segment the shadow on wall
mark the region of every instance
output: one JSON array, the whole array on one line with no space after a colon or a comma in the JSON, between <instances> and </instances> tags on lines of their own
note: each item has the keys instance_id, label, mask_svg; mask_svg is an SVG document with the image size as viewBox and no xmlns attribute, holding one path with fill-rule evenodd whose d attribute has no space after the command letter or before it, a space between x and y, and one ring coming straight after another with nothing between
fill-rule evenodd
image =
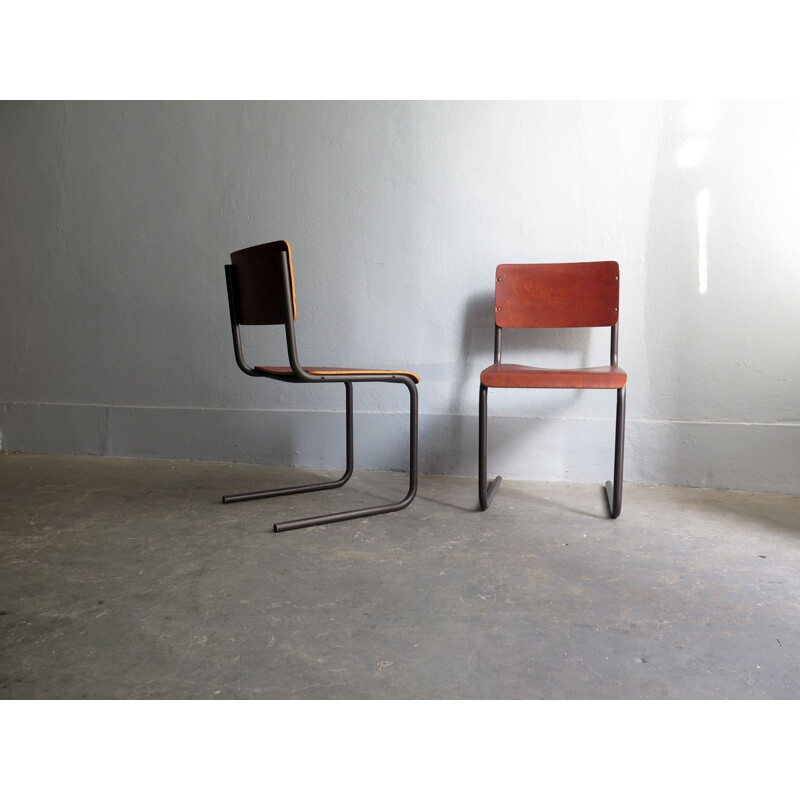
<instances>
[{"instance_id":1,"label":"shadow on wall","mask_svg":"<svg viewBox=\"0 0 800 800\"><path fill-rule=\"evenodd\" d=\"M494 293L490 290L474 294L466 302L461 317L463 321L459 357L448 385L449 394L445 413L426 418L422 438L423 472L476 475L478 447L478 401L480 372L494 362ZM541 453L543 434L553 423L553 418L566 416L577 404L582 393L578 390L495 390L490 393L490 457L495 465L518 462L529 454ZM554 366L577 367L592 366L590 357L591 329L521 329L504 331L502 360L507 363L520 363L536 366ZM562 477L553 463L548 473L555 479ZM491 424L493 400L496 425ZM522 471L510 465L509 474ZM465 462L463 453L475 455Z\"/></svg>"},{"instance_id":2,"label":"shadow on wall","mask_svg":"<svg viewBox=\"0 0 800 800\"><path fill-rule=\"evenodd\" d=\"M443 413L430 415L422 413L420 442L421 470L427 473L472 475L477 473L477 408L479 371L492 362L493 344L493 295L489 292L480 292L467 299L460 317L462 321L461 338L457 362L450 365L429 365L432 372L441 374L445 397ZM466 461L463 453L475 453L475 463Z\"/></svg>"}]
</instances>

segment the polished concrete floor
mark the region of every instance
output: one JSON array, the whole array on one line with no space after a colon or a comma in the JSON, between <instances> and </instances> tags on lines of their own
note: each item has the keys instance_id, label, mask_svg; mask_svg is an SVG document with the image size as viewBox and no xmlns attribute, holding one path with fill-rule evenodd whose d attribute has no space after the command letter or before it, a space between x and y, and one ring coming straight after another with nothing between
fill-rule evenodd
<instances>
[{"instance_id":1,"label":"polished concrete floor","mask_svg":"<svg viewBox=\"0 0 800 800\"><path fill-rule=\"evenodd\" d=\"M788 699L800 697L800 497L627 485L620 519L607 520L600 485L504 481L489 512L478 513L476 479L421 475L417 500L403 512L280 534L272 533L273 521L403 497L406 479L400 474L358 473L343 490L222 506L221 494L283 485L329 474L247 465L135 459L1 455L0 465L0 698L405 699Z\"/></svg>"}]
</instances>

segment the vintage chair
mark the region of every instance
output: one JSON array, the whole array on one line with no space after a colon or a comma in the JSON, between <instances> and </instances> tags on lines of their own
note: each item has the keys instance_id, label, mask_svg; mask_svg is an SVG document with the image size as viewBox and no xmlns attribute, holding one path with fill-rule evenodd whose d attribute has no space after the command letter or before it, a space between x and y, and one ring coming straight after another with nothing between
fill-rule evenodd
<instances>
[{"instance_id":1,"label":"vintage chair","mask_svg":"<svg viewBox=\"0 0 800 800\"><path fill-rule=\"evenodd\" d=\"M346 402L346 469L341 478L332 481L242 494L224 495L223 503L287 495L341 487L350 479L353 471L353 383L386 382L405 384L410 394L410 485L406 495L400 502L277 523L272 527L277 532L398 511L408 506L416 496L418 477L418 399L416 385L420 380L413 373L402 371L301 366L297 356L294 323L297 315L290 244L282 240L242 249L231 254L231 264L226 266L227 287L235 356L238 366L248 375L294 383L304 383L318 386L333 383L344 383ZM248 366L243 357L239 325L284 325L289 366Z\"/></svg>"},{"instance_id":2,"label":"vintage chair","mask_svg":"<svg viewBox=\"0 0 800 800\"><path fill-rule=\"evenodd\" d=\"M617 390L614 480L605 484L611 518L617 518L621 510L626 389L627 375L618 365L619 265L614 261L554 264L502 264L497 267L495 290L495 333L494 364L481 372L479 399L479 498L481 511L488 508L502 480L498 475L489 487L487 479L487 397L489 388L548 388L613 389ZM610 365L575 369L553 369L501 363L503 328L598 327L611 326Z\"/></svg>"}]
</instances>

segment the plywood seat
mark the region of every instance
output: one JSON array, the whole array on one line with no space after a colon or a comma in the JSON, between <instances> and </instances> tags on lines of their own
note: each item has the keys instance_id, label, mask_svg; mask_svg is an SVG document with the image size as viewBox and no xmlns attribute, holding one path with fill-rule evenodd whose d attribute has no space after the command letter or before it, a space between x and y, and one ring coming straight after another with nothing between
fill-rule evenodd
<instances>
[{"instance_id":1,"label":"plywood seat","mask_svg":"<svg viewBox=\"0 0 800 800\"><path fill-rule=\"evenodd\" d=\"M483 386L497 388L534 388L619 389L626 385L627 377L626 372L617 366L605 366L570 369L539 368L510 363L497 363L483 370L480 379Z\"/></svg>"},{"instance_id":2,"label":"plywood seat","mask_svg":"<svg viewBox=\"0 0 800 800\"><path fill-rule=\"evenodd\" d=\"M407 376L417 384L421 381L418 376L411 372L400 370L389 370L319 367L303 367L304 371L310 374L323 376L328 375L340 376L351 375L367 375L377 377L382 375L393 376ZM256 366L256 370L268 376L289 376L293 374L292 368L288 366Z\"/></svg>"}]
</instances>

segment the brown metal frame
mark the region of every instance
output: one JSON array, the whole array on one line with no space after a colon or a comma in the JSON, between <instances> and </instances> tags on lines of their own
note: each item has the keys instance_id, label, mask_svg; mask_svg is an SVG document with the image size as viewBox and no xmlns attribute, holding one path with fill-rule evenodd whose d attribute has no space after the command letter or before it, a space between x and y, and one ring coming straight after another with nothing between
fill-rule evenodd
<instances>
[{"instance_id":1,"label":"brown metal frame","mask_svg":"<svg viewBox=\"0 0 800 800\"><path fill-rule=\"evenodd\" d=\"M418 394L414 380L406 373L359 371L351 370L341 373L329 371L324 374L306 371L298 360L294 324L294 309L292 291L292 276L287 253L281 251L281 269L282 303L290 372L274 373L251 367L244 361L234 291L235 265L226 265L226 277L235 355L237 364L242 371L253 377L265 377L292 383L321 384L344 383L346 398L346 469L341 477L333 481L239 494L224 495L221 502L228 503L338 488L346 484L353 473L353 384L371 382L403 383L408 389L410 396L409 490L399 502L275 523L272 529L279 532L393 512L406 508L415 499L418 483Z\"/></svg>"}]
</instances>

